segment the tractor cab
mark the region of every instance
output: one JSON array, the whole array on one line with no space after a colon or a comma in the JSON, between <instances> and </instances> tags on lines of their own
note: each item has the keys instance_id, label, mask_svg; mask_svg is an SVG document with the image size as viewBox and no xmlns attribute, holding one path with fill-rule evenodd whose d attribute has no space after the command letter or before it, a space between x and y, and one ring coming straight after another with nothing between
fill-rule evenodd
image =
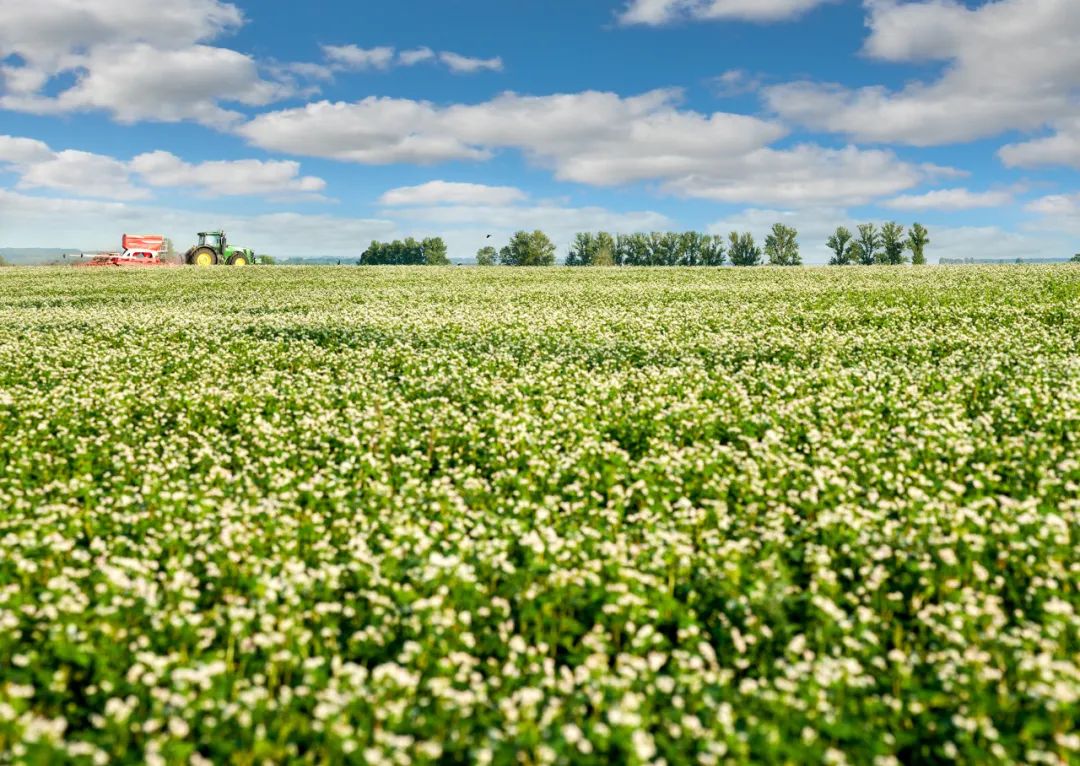
<instances>
[{"instance_id":1,"label":"tractor cab","mask_svg":"<svg viewBox=\"0 0 1080 766\"><path fill-rule=\"evenodd\" d=\"M195 247L209 247L219 253L225 252L226 246L226 237L224 231L214 231L212 232L202 232L198 233L198 245Z\"/></svg>"}]
</instances>

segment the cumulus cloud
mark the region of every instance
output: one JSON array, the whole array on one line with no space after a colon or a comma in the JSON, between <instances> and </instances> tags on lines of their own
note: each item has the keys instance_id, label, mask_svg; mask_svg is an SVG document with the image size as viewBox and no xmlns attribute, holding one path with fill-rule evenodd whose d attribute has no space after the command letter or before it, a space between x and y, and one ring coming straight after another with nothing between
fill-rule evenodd
<instances>
[{"instance_id":1,"label":"cumulus cloud","mask_svg":"<svg viewBox=\"0 0 1080 766\"><path fill-rule=\"evenodd\" d=\"M968 141L1014 129L1029 130L1076 114L1080 83L1080 14L1076 13L1075 0L995 0L973 8L955 0L925 0L901 3L894 0L873 0L867 3L870 33L863 53L879 61L906 63L945 62L944 72L935 80L911 83L898 90L877 86L852 89L840 85L803 81L767 88L764 92L767 105L783 118L817 129L847 134L864 141L900 142L922 146Z\"/></svg>"},{"instance_id":2,"label":"cumulus cloud","mask_svg":"<svg viewBox=\"0 0 1080 766\"><path fill-rule=\"evenodd\" d=\"M609 186L654 181L669 193L731 202L852 204L910 189L929 172L900 160L892 152L851 147L829 149L807 144L779 150L768 146L787 133L780 124L749 116L725 113L704 114L679 108L680 91L668 89L627 97L605 91L533 96L506 93L483 103L440 106L418 100L368 98L356 103L322 102L260 115L238 130L255 145L271 150L372 164L409 163L429 164L451 160L485 160L502 150L518 150L536 165L553 168L557 179L597 186Z\"/></svg>"},{"instance_id":3,"label":"cumulus cloud","mask_svg":"<svg viewBox=\"0 0 1080 766\"><path fill-rule=\"evenodd\" d=\"M1013 197L1011 192L1003 190L976 192L963 188L952 188L931 191L924 194L899 196L883 203L885 207L900 210L936 210L951 211L999 207L1011 204Z\"/></svg>"},{"instance_id":4,"label":"cumulus cloud","mask_svg":"<svg viewBox=\"0 0 1080 766\"><path fill-rule=\"evenodd\" d=\"M235 5L212 0L37 0L33 3L0 3L0 61L9 60L0 70L0 108L46 114L95 109L104 110L123 122L193 120L220 127L237 119L239 115L221 106L222 101L259 107L291 92L287 86L263 79L253 58L236 51L207 44L214 39L239 27L245 19ZM74 77L74 83L53 93L48 87L60 74Z\"/></svg>"},{"instance_id":5,"label":"cumulus cloud","mask_svg":"<svg viewBox=\"0 0 1080 766\"><path fill-rule=\"evenodd\" d=\"M833 0L630 0L618 17L623 24L661 25L681 20L737 20L763 22L793 19L812 9Z\"/></svg>"},{"instance_id":6,"label":"cumulus cloud","mask_svg":"<svg viewBox=\"0 0 1080 766\"><path fill-rule=\"evenodd\" d=\"M503 205L518 202L526 198L526 194L518 188L503 186L491 186L471 183L449 182L438 180L419 185L395 188L384 193L379 200L381 204L389 206L409 206L451 204L480 205Z\"/></svg>"},{"instance_id":7,"label":"cumulus cloud","mask_svg":"<svg viewBox=\"0 0 1080 766\"><path fill-rule=\"evenodd\" d=\"M1080 117L1060 122L1052 135L1023 142L1009 144L999 149L999 157L1006 166L1030 168L1044 166L1064 166L1080 169Z\"/></svg>"},{"instance_id":8,"label":"cumulus cloud","mask_svg":"<svg viewBox=\"0 0 1080 766\"><path fill-rule=\"evenodd\" d=\"M18 183L19 189L35 189L42 188L62 191L82 196L125 200L146 198L151 195L147 190L134 184L127 165L110 157L74 150L64 150L43 161L32 163L25 168Z\"/></svg>"},{"instance_id":9,"label":"cumulus cloud","mask_svg":"<svg viewBox=\"0 0 1080 766\"><path fill-rule=\"evenodd\" d=\"M41 141L33 139L0 135L0 163L7 163L17 166L27 166L35 163L42 162L52 159L54 154L47 144Z\"/></svg>"},{"instance_id":10,"label":"cumulus cloud","mask_svg":"<svg viewBox=\"0 0 1080 766\"><path fill-rule=\"evenodd\" d=\"M131 169L140 175L146 184L156 187L183 187L196 189L209 196L266 195L279 195L291 193L314 193L324 190L327 182L317 176L300 176L300 164L294 161L271 161L253 160L211 161L195 164L187 163L169 152L156 151L135 156L130 164Z\"/></svg>"},{"instance_id":11,"label":"cumulus cloud","mask_svg":"<svg viewBox=\"0 0 1080 766\"><path fill-rule=\"evenodd\" d=\"M206 196L274 196L317 193L325 189L325 180L312 176L301 176L299 163L291 161L268 161L254 160L212 161L195 164L187 163L169 152L159 151L141 154L127 162L103 155L73 150L53 151L45 142L0 135L0 169L5 167L19 176L17 189L51 189L77 196L121 200L145 199L151 196L150 187L181 187L195 190Z\"/></svg>"}]
</instances>

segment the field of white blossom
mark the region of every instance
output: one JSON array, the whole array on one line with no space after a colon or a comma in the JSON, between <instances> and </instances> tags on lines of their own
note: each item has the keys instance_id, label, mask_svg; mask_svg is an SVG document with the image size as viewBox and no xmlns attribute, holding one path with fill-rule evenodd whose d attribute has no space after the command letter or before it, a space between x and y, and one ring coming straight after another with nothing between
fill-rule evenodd
<instances>
[{"instance_id":1,"label":"field of white blossom","mask_svg":"<svg viewBox=\"0 0 1080 766\"><path fill-rule=\"evenodd\" d=\"M1080 267L648 270L289 268L139 271L11 269L0 271L0 762L200 764L328 763L393 764L1078 763L1080 752Z\"/></svg>"}]
</instances>

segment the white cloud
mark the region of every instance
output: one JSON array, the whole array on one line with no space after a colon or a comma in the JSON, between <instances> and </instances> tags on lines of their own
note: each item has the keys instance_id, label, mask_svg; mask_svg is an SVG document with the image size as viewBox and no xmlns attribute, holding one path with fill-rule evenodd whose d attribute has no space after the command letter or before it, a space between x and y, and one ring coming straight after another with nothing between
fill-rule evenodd
<instances>
[{"instance_id":1,"label":"white cloud","mask_svg":"<svg viewBox=\"0 0 1080 766\"><path fill-rule=\"evenodd\" d=\"M1069 238L1044 230L1029 233L1008 231L996 226L978 227L948 227L940 228L930 227L931 244L927 251L927 256L931 263L941 258L989 258L1011 261L1023 259L1067 257L1075 251L1075 242L1071 242Z\"/></svg>"},{"instance_id":2,"label":"white cloud","mask_svg":"<svg viewBox=\"0 0 1080 766\"><path fill-rule=\"evenodd\" d=\"M46 70L65 69L64 63L72 54L84 53L95 46L145 42L164 47L180 47L215 38L224 32L238 28L243 22L243 15L235 5L217 0L35 0L31 2L5 2L0 5L0 60L14 53L28 63Z\"/></svg>"},{"instance_id":3,"label":"white cloud","mask_svg":"<svg viewBox=\"0 0 1080 766\"><path fill-rule=\"evenodd\" d=\"M147 190L133 184L129 168L123 163L109 157L80 151L64 150L43 161L30 164L23 173L18 183L20 189L44 188L72 193L79 196L126 200L147 198L150 194Z\"/></svg>"},{"instance_id":4,"label":"white cloud","mask_svg":"<svg viewBox=\"0 0 1080 766\"><path fill-rule=\"evenodd\" d=\"M911 83L898 91L878 86L855 89L813 82L796 82L765 89L765 97L769 107L782 117L818 129L847 134L861 140L930 145L967 141L1013 129L1031 130L1076 113L1080 74L1080 17L1074 0L995 0L971 9L956 0L926 0L900 3L895 0L867 0L869 33L864 53L877 60L907 63L946 62L943 74L934 81Z\"/></svg>"},{"instance_id":5,"label":"white cloud","mask_svg":"<svg viewBox=\"0 0 1080 766\"><path fill-rule=\"evenodd\" d=\"M8 163L18 166L26 166L34 163L47 161L53 158L54 154L46 143L33 139L0 135L0 163Z\"/></svg>"},{"instance_id":6,"label":"white cloud","mask_svg":"<svg viewBox=\"0 0 1080 766\"><path fill-rule=\"evenodd\" d=\"M963 188L952 188L936 190L917 195L903 195L882 203L886 207L899 210L935 210L950 211L1000 207L1012 204L1013 196L1011 192L1003 190L976 192Z\"/></svg>"},{"instance_id":7,"label":"white cloud","mask_svg":"<svg viewBox=\"0 0 1080 766\"><path fill-rule=\"evenodd\" d=\"M522 151L534 164L553 168L558 179L596 186L609 186L640 182L658 182L666 192L721 201L779 204L852 204L904 191L941 169L931 171L902 162L889 151L865 151L854 147L829 149L807 144L779 150L767 146L785 135L783 126L753 117L726 113L703 114L678 108L679 90L659 90L632 97L600 92L530 96L507 93L484 103L443 107L420 101L369 98L355 104L323 102L261 115L238 130L255 144L267 149L372 164L440 162L450 160L485 160L504 148Z\"/></svg>"},{"instance_id":8,"label":"white cloud","mask_svg":"<svg viewBox=\"0 0 1080 766\"><path fill-rule=\"evenodd\" d=\"M1080 117L1058 123L1056 132L1049 136L1028 141L1010 144L1002 147L999 151L999 156L1004 164L1009 167L1065 166L1080 169Z\"/></svg>"},{"instance_id":9,"label":"white cloud","mask_svg":"<svg viewBox=\"0 0 1080 766\"><path fill-rule=\"evenodd\" d=\"M135 156L130 164L131 169L140 175L146 184L157 187L184 187L196 189L208 196L271 195L320 192L327 186L323 179L311 176L300 176L300 164L293 161L270 161L252 160L210 161L197 164L187 163L169 152L156 151Z\"/></svg>"},{"instance_id":10,"label":"white cloud","mask_svg":"<svg viewBox=\"0 0 1080 766\"><path fill-rule=\"evenodd\" d=\"M1080 193L1050 195L1034 200L1024 207L1026 211L1036 214L1036 219L1025 225L1029 230L1045 234L1047 232L1064 235L1066 238L1058 250L1048 254L1069 257L1080 251L1080 245L1077 240L1080 236Z\"/></svg>"},{"instance_id":11,"label":"white cloud","mask_svg":"<svg viewBox=\"0 0 1080 766\"><path fill-rule=\"evenodd\" d=\"M491 153L469 145L455 137L426 127L436 121L437 109L429 103L402 99L370 97L355 103L321 101L298 108L266 113L258 116L238 129L239 133L260 147L296 154L329 158L369 164L385 164L404 162L424 164L455 159L487 159Z\"/></svg>"},{"instance_id":12,"label":"white cloud","mask_svg":"<svg viewBox=\"0 0 1080 766\"><path fill-rule=\"evenodd\" d=\"M389 206L407 206L448 204L471 205L504 205L518 202L526 198L526 194L517 188L505 186L492 186L470 183L459 183L436 180L421 185L395 188L384 193L379 200L381 204Z\"/></svg>"},{"instance_id":13,"label":"white cloud","mask_svg":"<svg viewBox=\"0 0 1080 766\"><path fill-rule=\"evenodd\" d=\"M1080 218L1080 194L1064 195L1048 195L1033 201L1024 207L1027 211L1049 217L1075 217Z\"/></svg>"},{"instance_id":14,"label":"white cloud","mask_svg":"<svg viewBox=\"0 0 1080 766\"><path fill-rule=\"evenodd\" d=\"M36 0L32 3L0 3L0 60L14 56L22 63L0 67L0 108L44 114L99 109L124 122L193 120L216 126L227 124L239 116L219 104L227 102L258 106L289 94L289 87L262 79L255 60L243 53L205 44L244 23L238 7L215 0ZM73 75L75 83L50 95L48 87L58 75Z\"/></svg>"},{"instance_id":15,"label":"white cloud","mask_svg":"<svg viewBox=\"0 0 1080 766\"><path fill-rule=\"evenodd\" d=\"M400 52L398 58L402 66L413 66L417 64L435 59L436 55L433 50L425 46Z\"/></svg>"},{"instance_id":16,"label":"white cloud","mask_svg":"<svg viewBox=\"0 0 1080 766\"><path fill-rule=\"evenodd\" d=\"M731 69L711 79L711 83L715 94L721 98L731 97L757 91L761 86L761 78L741 69Z\"/></svg>"},{"instance_id":17,"label":"white cloud","mask_svg":"<svg viewBox=\"0 0 1080 766\"><path fill-rule=\"evenodd\" d=\"M317 193L325 188L325 181L317 177L301 176L299 163L292 161L272 161L250 160L218 161L189 164L172 154L162 151L140 154L129 162L102 155L72 150L55 152L41 141L0 135L0 167L6 166L20 176L16 188L59 190L75 196L123 200L144 199L152 195L148 187L186 187L206 196L274 196Z\"/></svg>"},{"instance_id":18,"label":"white cloud","mask_svg":"<svg viewBox=\"0 0 1080 766\"><path fill-rule=\"evenodd\" d=\"M625 24L661 25L681 20L738 20L760 22L777 21L795 18L812 9L833 0L630 0L619 16L619 20Z\"/></svg>"},{"instance_id":19,"label":"white cloud","mask_svg":"<svg viewBox=\"0 0 1080 766\"><path fill-rule=\"evenodd\" d=\"M453 72L467 74L482 71L503 71L503 60L499 57L485 59L465 56L457 53L445 51L439 54L439 60Z\"/></svg>"},{"instance_id":20,"label":"white cloud","mask_svg":"<svg viewBox=\"0 0 1080 766\"><path fill-rule=\"evenodd\" d=\"M378 70L385 71L398 66L410 67L429 61L437 61L454 73L469 74L485 71L503 71L503 62L500 57L486 58L472 57L449 51L436 52L426 46L400 51L388 46L364 48L352 44L336 46L324 44L323 51L328 65L310 65L313 73L321 77L325 72ZM300 72L292 64L294 71Z\"/></svg>"},{"instance_id":21,"label":"white cloud","mask_svg":"<svg viewBox=\"0 0 1080 766\"><path fill-rule=\"evenodd\" d=\"M379 47L364 49L354 45L346 45L342 46L323 46L323 51L326 57L332 64L347 70L388 69L394 61L395 55L395 49L391 47Z\"/></svg>"}]
</instances>

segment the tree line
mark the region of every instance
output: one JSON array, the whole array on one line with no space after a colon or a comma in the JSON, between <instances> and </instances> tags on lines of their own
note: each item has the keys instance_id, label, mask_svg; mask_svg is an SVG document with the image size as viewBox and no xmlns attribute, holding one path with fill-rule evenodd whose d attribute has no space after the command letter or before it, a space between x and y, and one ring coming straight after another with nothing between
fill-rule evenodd
<instances>
[{"instance_id":1,"label":"tree line","mask_svg":"<svg viewBox=\"0 0 1080 766\"><path fill-rule=\"evenodd\" d=\"M613 236L606 232L577 234L566 262L569 266L720 266L729 263L735 266L754 266L758 265L799 266L802 262L797 230L777 222L760 248L751 233L732 232L725 237L694 232L637 234ZM900 224L889 222L879 230L873 223L858 226L858 237L841 225L827 240L827 245L834 254L829 265L865 264L902 264L908 261L907 252L911 252L911 262L917 265L926 264L925 251L930 242L927 229L916 222L908 233Z\"/></svg>"},{"instance_id":2,"label":"tree line","mask_svg":"<svg viewBox=\"0 0 1080 766\"><path fill-rule=\"evenodd\" d=\"M567 266L755 266L759 265L798 266L802 263L797 229L777 222L759 247L751 232L731 232L727 237L691 231L620 234L583 232L576 235L566 260ZM910 262L917 265L926 264L925 251L930 242L927 228L916 222L908 232L899 223L889 222L879 228L873 223L859 225L857 235L840 225L825 243L833 253L829 265L872 264L896 265ZM517 231L503 248L485 246L475 254L479 266L553 266L556 261L556 246L543 231ZM388 243L372 242L359 261L360 265L448 265L447 246L439 236L418 241L413 238Z\"/></svg>"},{"instance_id":3,"label":"tree line","mask_svg":"<svg viewBox=\"0 0 1080 766\"><path fill-rule=\"evenodd\" d=\"M373 241L360 257L359 265L450 265L447 246L441 237L430 237L419 241L411 237L387 243Z\"/></svg>"}]
</instances>

